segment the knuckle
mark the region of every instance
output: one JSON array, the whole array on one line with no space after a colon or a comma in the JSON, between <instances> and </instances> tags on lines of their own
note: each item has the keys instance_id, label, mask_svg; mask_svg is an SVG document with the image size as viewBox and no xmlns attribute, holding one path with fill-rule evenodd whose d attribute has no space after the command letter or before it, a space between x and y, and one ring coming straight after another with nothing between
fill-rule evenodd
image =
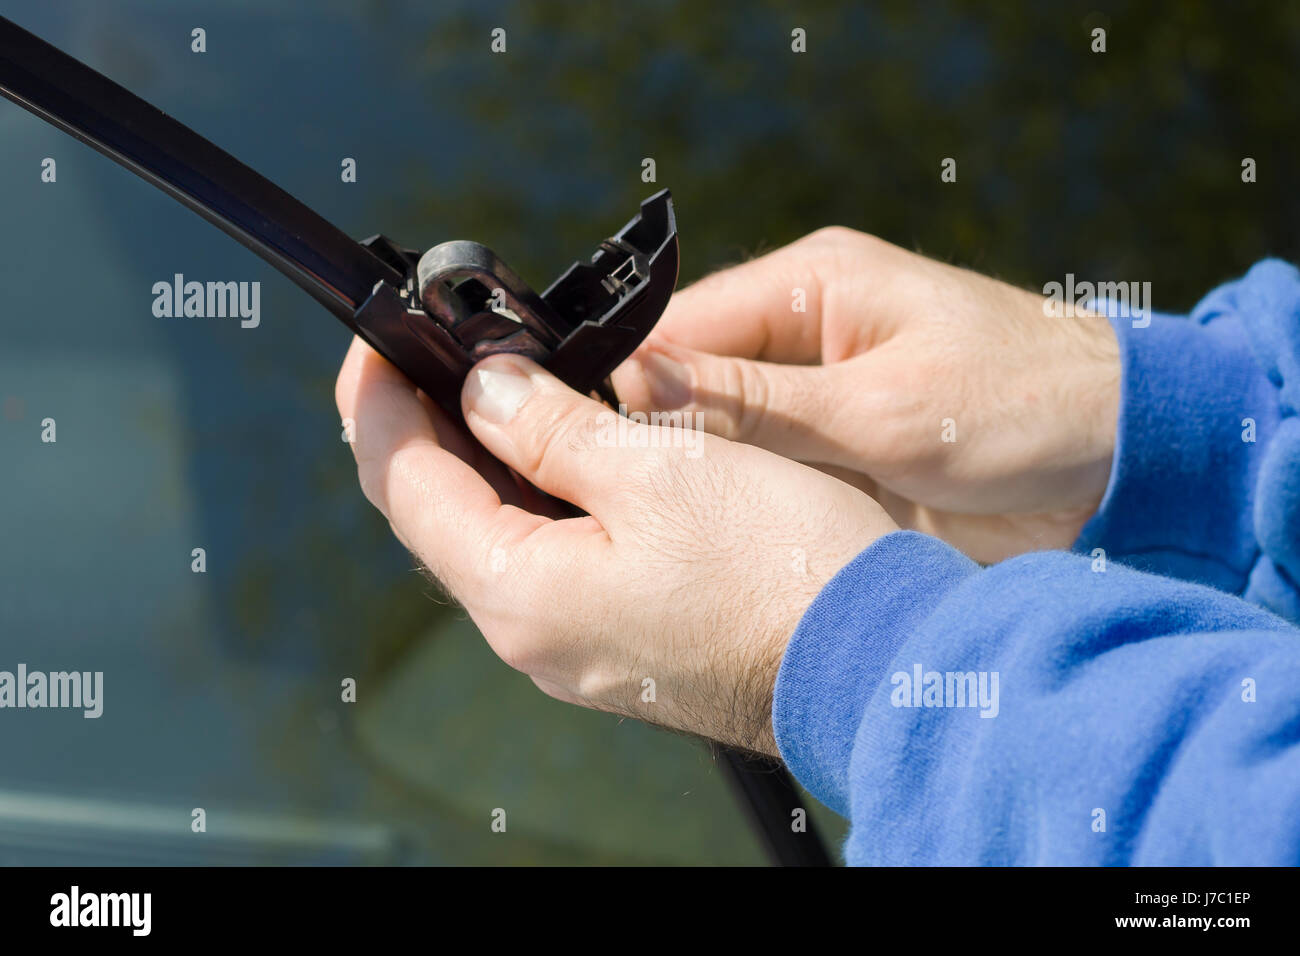
<instances>
[{"instance_id":1,"label":"knuckle","mask_svg":"<svg viewBox=\"0 0 1300 956\"><path fill-rule=\"evenodd\" d=\"M701 365L697 371L699 377L697 405L707 421L706 427L711 433L728 440L744 440L752 431L755 409L761 409L765 396L763 392L764 384L754 376L751 363L732 359L718 359Z\"/></svg>"},{"instance_id":2,"label":"knuckle","mask_svg":"<svg viewBox=\"0 0 1300 956\"><path fill-rule=\"evenodd\" d=\"M557 582L573 581L581 570L573 557L547 544L543 539L548 525L543 524L526 531L511 522L501 522L500 526L487 533L472 565L477 605L487 612L490 618L522 636L545 636L554 628Z\"/></svg>"},{"instance_id":3,"label":"knuckle","mask_svg":"<svg viewBox=\"0 0 1300 956\"><path fill-rule=\"evenodd\" d=\"M485 599L469 610L476 625L495 654L512 669L527 674L534 674L543 669L548 659L547 649L549 644L535 613L531 613L531 595L521 576L510 575L508 581L493 581L491 593L481 596Z\"/></svg>"},{"instance_id":4,"label":"knuckle","mask_svg":"<svg viewBox=\"0 0 1300 956\"><path fill-rule=\"evenodd\" d=\"M511 628L497 631L489 638L489 643L496 655L509 667L524 674L530 674L539 669L535 644L528 636L515 629Z\"/></svg>"},{"instance_id":5,"label":"knuckle","mask_svg":"<svg viewBox=\"0 0 1300 956\"><path fill-rule=\"evenodd\" d=\"M485 625L481 630L496 654L512 669L531 675L554 670L566 642L559 625L551 619L557 597L553 583L525 567L523 562L516 573L509 574L504 582L497 582L492 611L481 615ZM579 628L571 618L566 626Z\"/></svg>"},{"instance_id":6,"label":"knuckle","mask_svg":"<svg viewBox=\"0 0 1300 956\"><path fill-rule=\"evenodd\" d=\"M739 396L738 406L734 411L733 418L735 435L730 437L747 442L763 427L773 395L772 381L762 365L748 362L729 363L735 391L727 393Z\"/></svg>"},{"instance_id":7,"label":"knuckle","mask_svg":"<svg viewBox=\"0 0 1300 956\"><path fill-rule=\"evenodd\" d=\"M814 251L820 256L843 266L861 265L863 256L873 259L883 256L888 250L896 247L874 235L840 225L833 225L820 228L802 239L800 243L806 246L808 251Z\"/></svg>"},{"instance_id":8,"label":"knuckle","mask_svg":"<svg viewBox=\"0 0 1300 956\"><path fill-rule=\"evenodd\" d=\"M582 403L547 403L539 412L537 418L529 422L526 440L519 449L521 466L527 474L544 475L554 472L564 458L587 455L597 444L598 423L595 415Z\"/></svg>"},{"instance_id":9,"label":"knuckle","mask_svg":"<svg viewBox=\"0 0 1300 956\"><path fill-rule=\"evenodd\" d=\"M828 225L820 228L804 237L800 242L816 246L838 246L860 242L867 235L851 228L840 225Z\"/></svg>"}]
</instances>

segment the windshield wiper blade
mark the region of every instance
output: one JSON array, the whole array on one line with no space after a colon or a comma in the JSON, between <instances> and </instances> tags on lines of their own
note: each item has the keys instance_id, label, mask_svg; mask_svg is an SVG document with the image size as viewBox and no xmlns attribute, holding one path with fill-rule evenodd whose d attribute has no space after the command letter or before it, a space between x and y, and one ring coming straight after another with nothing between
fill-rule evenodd
<instances>
[{"instance_id":1,"label":"windshield wiper blade","mask_svg":"<svg viewBox=\"0 0 1300 956\"><path fill-rule=\"evenodd\" d=\"M378 281L399 282L401 277L385 262L296 199L200 135L106 77L6 19L0 17L0 94L87 144L154 184L264 258L348 324Z\"/></svg>"},{"instance_id":2,"label":"windshield wiper blade","mask_svg":"<svg viewBox=\"0 0 1300 956\"><path fill-rule=\"evenodd\" d=\"M574 263L542 293L536 293L492 251L474 242L449 241L420 254L379 235L358 243L296 199L195 132L97 72L6 19L0 17L0 93L156 185L251 249L302 287L378 351L455 418L460 418L460 387L474 362L495 352L515 352L535 359L576 390L615 402L606 377L640 343L656 323L675 287L678 268L677 230L669 192L664 189L642 203L640 213L600 245L589 261Z\"/></svg>"}]
</instances>

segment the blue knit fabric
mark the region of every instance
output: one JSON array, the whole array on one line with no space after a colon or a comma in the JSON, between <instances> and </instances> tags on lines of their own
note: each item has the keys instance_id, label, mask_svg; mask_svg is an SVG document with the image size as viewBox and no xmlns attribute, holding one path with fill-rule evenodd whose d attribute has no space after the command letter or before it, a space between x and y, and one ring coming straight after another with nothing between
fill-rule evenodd
<instances>
[{"instance_id":1,"label":"blue knit fabric","mask_svg":"<svg viewBox=\"0 0 1300 956\"><path fill-rule=\"evenodd\" d=\"M776 687L773 722L782 756L813 795L852 820L845 856L856 864L1300 864L1300 630L1300 519L1300 274L1284 263L1267 261L1203 299L1189 318L1154 317L1148 326L1113 316L1124 362L1119 433L1110 487L1072 553L1033 553L982 569L940 541L908 531L889 534L864 551L829 583L803 617L784 657Z\"/></svg>"}]
</instances>

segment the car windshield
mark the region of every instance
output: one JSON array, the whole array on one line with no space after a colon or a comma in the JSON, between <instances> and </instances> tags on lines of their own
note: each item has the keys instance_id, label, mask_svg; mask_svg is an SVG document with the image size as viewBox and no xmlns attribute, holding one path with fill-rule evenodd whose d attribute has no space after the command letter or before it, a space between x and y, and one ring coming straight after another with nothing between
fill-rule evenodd
<instances>
[{"instance_id":1,"label":"car windshield","mask_svg":"<svg viewBox=\"0 0 1300 956\"><path fill-rule=\"evenodd\" d=\"M361 493L332 394L349 331L261 259L141 179L9 102L0 100L0 436L0 670L103 672L102 712L7 710L0 718L0 863L757 863L765 858L712 756L698 741L553 701L494 657L464 613L428 580ZM12 1L4 14L178 118L359 238L381 232L412 248L468 238L498 251L527 282L540 289L622 223L658 188L673 189L682 244L682 284L838 221L1029 286L1061 272L1060 262L1156 276L1157 307L1185 309L1222 270L1221 242L1237 242L1240 262L1271 252L1266 237L1289 234L1297 212L1277 170L1246 199L1228 201L1216 236L1176 228L1190 188L1209 196L1241 186L1232 175L1196 178L1217 153L1188 129L1246 128L1260 151L1276 139L1289 111L1253 109L1287 82L1224 100L1198 98L1195 85L1129 98L1147 68L1117 52L1111 70L1075 81L1052 59L1059 16L1030 7L963 26L962 3L898 5L881 11L801 10L809 57L777 56L790 45L784 17L743 3L634 5L470 3L445 7L407 0L303 5L267 0L226 3ZM186 281L259 284L255 314L171 318L155 310L156 288ZM1131 152L1095 131L1096 109L1115 109L1136 136L1181 142L1179 161L1133 170ZM1141 210L1119 206L1103 184L1125 175L1149 178ZM948 202L935 203L932 182L954 151L964 158ZM1162 25L1135 9L1128 28L1161 57ZM1178 239L1149 248L1133 220L1158 223ZM827 838L837 844L844 826L808 799ZM1208 72L1232 42L1190 54ZM495 809L509 809L509 840L491 828ZM509 47L494 55L490 31L505 24ZM204 810L207 838L194 840L190 820Z\"/></svg>"},{"instance_id":2,"label":"car windshield","mask_svg":"<svg viewBox=\"0 0 1300 956\"><path fill-rule=\"evenodd\" d=\"M465 615L425 578L361 494L331 392L349 332L276 270L144 181L17 107L0 100L0 172L5 183L0 281L6 291L0 365L5 455L0 560L0 670L103 672L101 712L7 710L0 722L0 860L7 863L156 863L757 862L763 858L707 750L691 740L549 700L493 656ZM574 171L554 183L551 158L505 155L500 146L530 105L490 108L458 94L473 64L436 50L458 16L428 14L422 4L316 7L308 24L291 4L233 4L214 9L132 0L115 6L20 4L6 15L199 131L358 237L382 231L412 246L465 237L495 244L540 287L629 217L654 187L592 185ZM260 283L257 317L159 317L154 286L179 281ZM491 829L495 809L509 808L509 841ZM572 128L581 105L566 99L557 111ZM191 838L194 810L205 811L206 839ZM206 31L206 53L190 50L193 28ZM356 182L342 182L343 160L356 160ZM55 160L53 183L39 178L43 159ZM343 701L343 681L355 680L355 703ZM54 421L55 442L41 441L44 421Z\"/></svg>"}]
</instances>

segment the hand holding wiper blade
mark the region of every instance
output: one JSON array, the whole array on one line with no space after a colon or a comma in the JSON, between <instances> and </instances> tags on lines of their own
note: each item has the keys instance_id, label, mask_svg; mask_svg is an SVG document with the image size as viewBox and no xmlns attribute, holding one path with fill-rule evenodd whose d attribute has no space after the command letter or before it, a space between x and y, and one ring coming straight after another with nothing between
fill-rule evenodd
<instances>
[{"instance_id":1,"label":"hand holding wiper blade","mask_svg":"<svg viewBox=\"0 0 1300 956\"><path fill-rule=\"evenodd\" d=\"M677 229L670 194L666 189L644 200L637 215L598 247L589 262L576 262L539 296L492 251L473 242L446 242L420 254L379 235L357 243L312 210L204 138L104 76L0 16L0 93L153 183L251 249L317 299L455 418L460 418L460 387L473 364L487 355L505 351L533 358L576 390L615 401L606 377L647 335L668 303L678 275ZM717 750L775 861L793 865L826 865L830 861L812 826L795 833L789 820L802 801L784 769L725 748Z\"/></svg>"}]
</instances>

